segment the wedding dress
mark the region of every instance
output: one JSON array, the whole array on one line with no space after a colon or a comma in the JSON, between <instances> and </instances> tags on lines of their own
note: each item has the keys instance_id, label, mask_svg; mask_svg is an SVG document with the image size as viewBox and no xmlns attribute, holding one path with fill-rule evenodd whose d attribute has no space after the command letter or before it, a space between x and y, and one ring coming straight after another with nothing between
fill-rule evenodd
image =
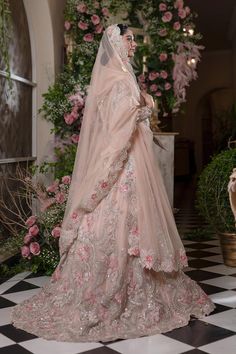
<instances>
[{"instance_id":1,"label":"wedding dress","mask_svg":"<svg viewBox=\"0 0 236 354\"><path fill-rule=\"evenodd\" d=\"M119 338L131 338L165 332L186 325L192 315L199 318L210 313L214 309L214 305L200 287L181 270L187 266L187 258L177 230L160 173L153 153L153 136L148 123L150 108L140 105L140 92L123 44L118 26L113 25L108 27L104 33L93 70L89 93L87 99L74 170L60 240L60 262L49 282L33 297L14 307L12 314L12 322L17 327L41 337L61 341L110 341Z\"/></svg>"}]
</instances>

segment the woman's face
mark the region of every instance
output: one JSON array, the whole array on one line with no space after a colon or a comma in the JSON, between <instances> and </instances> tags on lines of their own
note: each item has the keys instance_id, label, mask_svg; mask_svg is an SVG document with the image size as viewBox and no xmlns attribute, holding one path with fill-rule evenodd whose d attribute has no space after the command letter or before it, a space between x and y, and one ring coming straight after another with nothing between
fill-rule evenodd
<instances>
[{"instance_id":1,"label":"woman's face","mask_svg":"<svg viewBox=\"0 0 236 354\"><path fill-rule=\"evenodd\" d=\"M128 52L128 57L133 57L135 52L136 46L137 48L137 43L135 42L133 33L129 28L127 31L122 37L124 44L124 45Z\"/></svg>"}]
</instances>

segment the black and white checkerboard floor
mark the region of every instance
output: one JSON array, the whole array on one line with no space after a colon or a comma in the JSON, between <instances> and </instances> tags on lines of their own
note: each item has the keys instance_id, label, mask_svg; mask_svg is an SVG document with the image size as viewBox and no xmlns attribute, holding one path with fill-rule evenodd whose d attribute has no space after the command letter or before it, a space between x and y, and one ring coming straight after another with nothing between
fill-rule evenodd
<instances>
[{"instance_id":1,"label":"black and white checkerboard floor","mask_svg":"<svg viewBox=\"0 0 236 354\"><path fill-rule=\"evenodd\" d=\"M220 251L218 239L208 241L200 242L184 241L189 261L189 267L186 271L191 278L197 281L216 304L216 309L211 315L201 320L191 320L188 326L163 334L129 340L122 340L104 345L100 343L64 343L44 340L20 330L15 329L10 323L9 315L11 307L38 292L40 288L48 279L44 276L36 276L27 272L19 274L9 279L0 279L0 354L77 354L81 353L92 354L113 354L117 353L128 354L175 354L184 353L198 354L202 353L223 354L236 354L236 268L229 268L224 265Z\"/></svg>"}]
</instances>

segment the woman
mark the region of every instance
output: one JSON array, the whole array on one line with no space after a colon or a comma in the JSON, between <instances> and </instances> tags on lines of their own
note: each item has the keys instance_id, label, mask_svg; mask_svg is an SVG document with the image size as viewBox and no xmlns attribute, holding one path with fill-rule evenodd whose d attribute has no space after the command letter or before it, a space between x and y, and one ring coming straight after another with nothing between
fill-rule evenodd
<instances>
[{"instance_id":1,"label":"woman","mask_svg":"<svg viewBox=\"0 0 236 354\"><path fill-rule=\"evenodd\" d=\"M153 137L148 121L154 104L151 96L139 90L129 59L133 56L136 46L132 32L125 25L111 25L104 33L93 69L73 175L60 241L60 262L48 284L36 295L13 309L12 320L15 326L42 337L62 341L108 341L120 338L130 338L164 332L186 325L191 316L201 317L211 312L215 306L195 282L185 275L181 269L187 265L187 258L177 230L159 171L153 155Z\"/></svg>"}]
</instances>

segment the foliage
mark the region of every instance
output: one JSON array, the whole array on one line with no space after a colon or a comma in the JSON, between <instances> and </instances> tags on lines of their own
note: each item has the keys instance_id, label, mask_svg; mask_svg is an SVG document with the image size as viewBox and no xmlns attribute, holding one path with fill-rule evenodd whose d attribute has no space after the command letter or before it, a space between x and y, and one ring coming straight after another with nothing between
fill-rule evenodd
<instances>
[{"instance_id":1,"label":"foliage","mask_svg":"<svg viewBox=\"0 0 236 354\"><path fill-rule=\"evenodd\" d=\"M212 158L212 160L206 167L201 174L199 179L197 191L197 207L200 213L216 232L235 232L235 227L234 218L231 210L227 188L230 176L234 167L236 166L236 149L232 149L223 151Z\"/></svg>"},{"instance_id":2,"label":"foliage","mask_svg":"<svg viewBox=\"0 0 236 354\"><path fill-rule=\"evenodd\" d=\"M0 49L1 65L3 65L3 70L5 70L8 74L8 78L10 78L10 69L9 48L9 41L11 37L11 15L9 7L9 1L7 0L0 0Z\"/></svg>"}]
</instances>

